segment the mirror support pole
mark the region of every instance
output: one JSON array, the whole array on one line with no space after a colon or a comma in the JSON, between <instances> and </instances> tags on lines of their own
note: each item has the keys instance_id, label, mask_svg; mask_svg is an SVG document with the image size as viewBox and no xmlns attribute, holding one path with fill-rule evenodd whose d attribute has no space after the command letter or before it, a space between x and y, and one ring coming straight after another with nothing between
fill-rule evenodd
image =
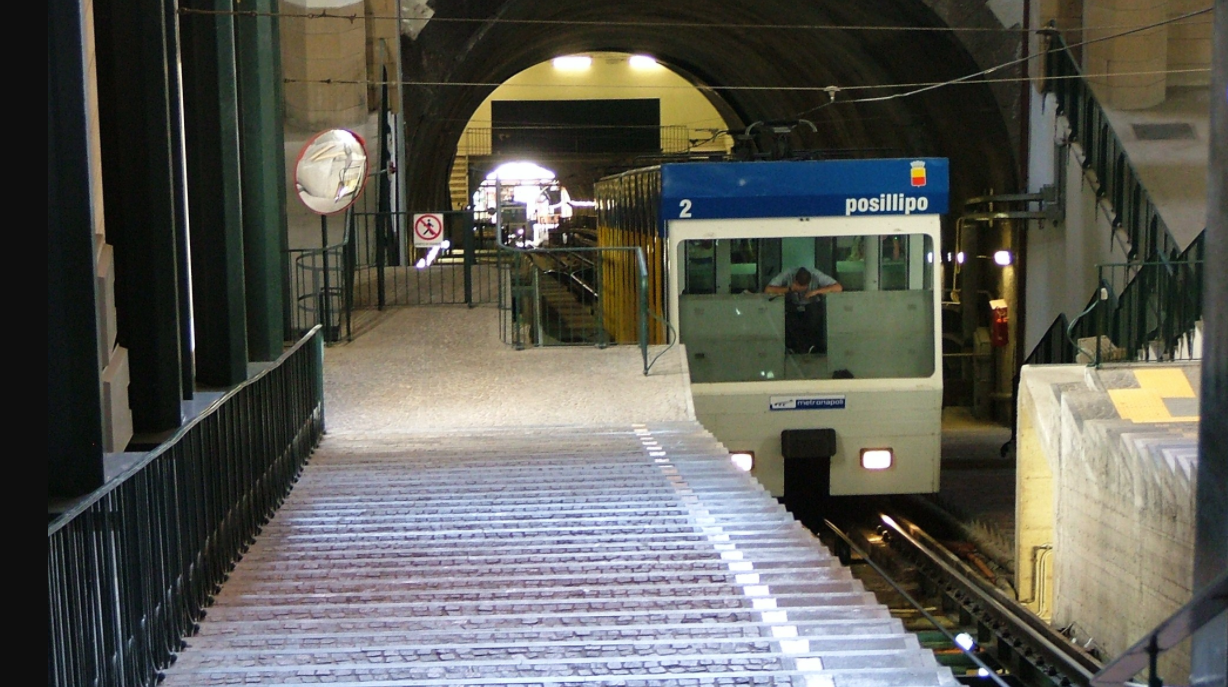
<instances>
[{"instance_id":1,"label":"mirror support pole","mask_svg":"<svg viewBox=\"0 0 1228 687\"><path fill-rule=\"evenodd\" d=\"M246 380L247 351L242 202L237 80L235 54L234 0L185 0L181 6L218 13L182 15L180 21L188 179L188 203L191 232L191 255L197 383L203 386L226 387Z\"/></svg>"},{"instance_id":2,"label":"mirror support pole","mask_svg":"<svg viewBox=\"0 0 1228 687\"><path fill-rule=\"evenodd\" d=\"M238 83L241 118L244 267L246 299L248 353L251 360L270 361L281 356L283 344L283 312L282 247L286 226L284 200L285 160L279 84L281 80L280 54L278 42L277 5L273 0L254 0L255 15L236 16Z\"/></svg>"}]
</instances>

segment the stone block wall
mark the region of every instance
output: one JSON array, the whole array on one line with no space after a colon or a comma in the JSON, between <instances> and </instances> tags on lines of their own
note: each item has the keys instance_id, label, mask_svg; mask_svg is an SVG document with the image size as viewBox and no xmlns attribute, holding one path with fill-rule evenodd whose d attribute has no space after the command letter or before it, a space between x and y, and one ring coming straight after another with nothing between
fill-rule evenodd
<instances>
[{"instance_id":1,"label":"stone block wall","mask_svg":"<svg viewBox=\"0 0 1228 687\"><path fill-rule=\"evenodd\" d=\"M285 108L287 125L294 129L309 132L339 127L353 127L363 122L367 114L367 21L363 2L348 3L317 0L294 1L282 0L280 7L283 16L280 22L283 75L285 79ZM304 16L311 14L318 15L326 13L334 17Z\"/></svg>"},{"instance_id":2,"label":"stone block wall","mask_svg":"<svg viewBox=\"0 0 1228 687\"><path fill-rule=\"evenodd\" d=\"M1129 404L1142 388L1135 370L1145 366L1124 366L1098 369L1075 366L1025 367L1026 383L1021 384L1018 490L1019 533L1017 543L1021 597L1032 587L1032 571L1024 572L1030 552L1047 534L1053 547L1051 622L1058 627L1069 627L1080 643L1090 642L1106 660L1119 655L1191 598L1198 423L1187 418L1137 415ZM1167 684L1187 682L1189 667L1188 645L1164 653L1159 669ZM1174 366L1197 390L1198 365Z\"/></svg>"}]
</instances>

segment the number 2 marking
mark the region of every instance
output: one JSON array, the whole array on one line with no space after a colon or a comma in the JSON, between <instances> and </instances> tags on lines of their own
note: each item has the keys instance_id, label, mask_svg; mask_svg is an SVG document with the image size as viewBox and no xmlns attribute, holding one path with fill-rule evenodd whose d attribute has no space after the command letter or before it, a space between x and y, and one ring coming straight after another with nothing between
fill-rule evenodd
<instances>
[{"instance_id":1,"label":"number 2 marking","mask_svg":"<svg viewBox=\"0 0 1228 687\"><path fill-rule=\"evenodd\" d=\"M679 203L680 208L679 218L691 218L692 201L689 199L682 199Z\"/></svg>"}]
</instances>

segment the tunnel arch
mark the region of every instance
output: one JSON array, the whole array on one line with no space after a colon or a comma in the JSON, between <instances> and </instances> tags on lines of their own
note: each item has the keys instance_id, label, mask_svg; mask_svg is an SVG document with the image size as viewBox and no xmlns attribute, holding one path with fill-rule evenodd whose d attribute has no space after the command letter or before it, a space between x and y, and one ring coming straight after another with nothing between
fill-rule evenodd
<instances>
[{"instance_id":1,"label":"tunnel arch","mask_svg":"<svg viewBox=\"0 0 1228 687\"><path fill-rule=\"evenodd\" d=\"M790 0L763 0L752 7L726 0L673 0L666 2L589 3L570 0L479 0L463 3L441 3L413 40L404 41L403 60L408 199L412 209L433 209L446 204L448 175L455 147L470 116L497 85L526 68L559 55L583 52L646 53L704 90L733 125L762 120L789 120L803 113L817 125L808 146L861 150L865 155L940 156L952 158L952 201L1018 187L1015 85L1007 88L982 84L954 86L880 103L846 104L843 92L830 107L822 87L934 82L957 78L1004 61L1014 33L858 31L783 28L791 26L860 26L943 27L949 17L960 16L962 26L996 21L980 2L929 5L921 0L857 3L796 4Z\"/></svg>"}]
</instances>

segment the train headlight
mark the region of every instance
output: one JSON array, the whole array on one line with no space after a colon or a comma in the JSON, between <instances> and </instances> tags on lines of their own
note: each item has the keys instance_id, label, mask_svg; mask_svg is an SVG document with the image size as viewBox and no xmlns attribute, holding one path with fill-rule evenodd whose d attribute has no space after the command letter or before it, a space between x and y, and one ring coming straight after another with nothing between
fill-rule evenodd
<instances>
[{"instance_id":1,"label":"train headlight","mask_svg":"<svg viewBox=\"0 0 1228 687\"><path fill-rule=\"evenodd\" d=\"M862 449L860 453L860 461L863 468L869 470L884 470L890 468L893 463L893 450L889 448L877 448L875 449Z\"/></svg>"},{"instance_id":2,"label":"train headlight","mask_svg":"<svg viewBox=\"0 0 1228 687\"><path fill-rule=\"evenodd\" d=\"M730 454L731 461L740 471L747 472L751 471L754 466L754 456L753 452L735 452Z\"/></svg>"}]
</instances>

